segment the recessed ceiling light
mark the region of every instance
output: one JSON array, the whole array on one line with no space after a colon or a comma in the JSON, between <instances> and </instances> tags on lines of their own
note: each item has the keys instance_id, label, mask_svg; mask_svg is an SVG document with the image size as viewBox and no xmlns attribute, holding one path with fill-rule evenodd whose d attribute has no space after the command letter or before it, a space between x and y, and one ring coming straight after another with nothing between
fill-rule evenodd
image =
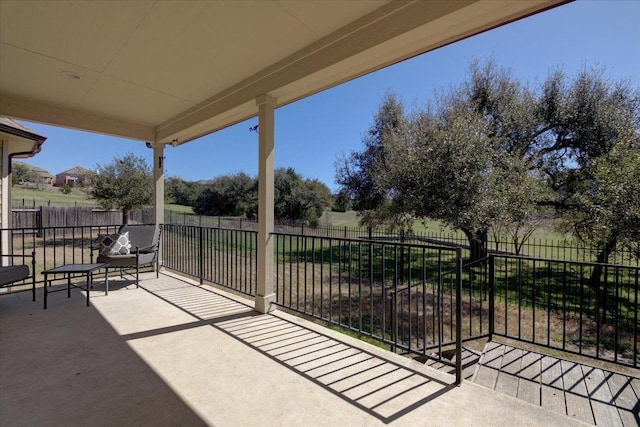
<instances>
[{"instance_id":1,"label":"recessed ceiling light","mask_svg":"<svg viewBox=\"0 0 640 427\"><path fill-rule=\"evenodd\" d=\"M62 71L61 74L66 77L73 80L77 80L81 79L81 76L79 74L69 71Z\"/></svg>"}]
</instances>

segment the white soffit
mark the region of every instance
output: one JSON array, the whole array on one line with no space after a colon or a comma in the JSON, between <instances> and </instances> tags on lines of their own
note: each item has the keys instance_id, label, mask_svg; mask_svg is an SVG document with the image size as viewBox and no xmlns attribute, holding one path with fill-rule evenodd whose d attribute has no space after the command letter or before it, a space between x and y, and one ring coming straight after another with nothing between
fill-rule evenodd
<instances>
[{"instance_id":1,"label":"white soffit","mask_svg":"<svg viewBox=\"0 0 640 427\"><path fill-rule=\"evenodd\" d=\"M256 115L255 97L266 93L277 97L279 106L407 58L490 28L565 2L561 0L457 1L314 0L197 1L22 1L0 0L0 114L13 117L149 141L170 142L176 138L184 142ZM73 80L63 76L64 71L75 73L82 78Z\"/></svg>"}]
</instances>

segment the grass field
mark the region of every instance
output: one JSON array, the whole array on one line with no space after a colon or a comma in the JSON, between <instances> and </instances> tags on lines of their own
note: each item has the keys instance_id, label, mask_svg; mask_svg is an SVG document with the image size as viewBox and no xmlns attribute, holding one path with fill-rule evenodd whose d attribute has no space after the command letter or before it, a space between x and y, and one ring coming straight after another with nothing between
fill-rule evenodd
<instances>
[{"instance_id":1,"label":"grass field","mask_svg":"<svg viewBox=\"0 0 640 427\"><path fill-rule=\"evenodd\" d=\"M325 211L320 220L320 226L328 225L337 226L358 227L360 219L357 212L353 211L341 212ZM413 224L413 231L419 233L425 233L423 232L450 234L463 238L465 237L461 231L457 231L449 227L443 226L440 222L432 220L415 220ZM531 236L540 239L545 239L564 240L571 237L555 231L553 222L549 222L548 224L544 224Z\"/></svg>"},{"instance_id":2,"label":"grass field","mask_svg":"<svg viewBox=\"0 0 640 427\"><path fill-rule=\"evenodd\" d=\"M71 193L67 194L62 193L58 187L51 187L43 189L31 188L18 185L12 187L12 206L15 208L23 206L30 207L49 206L58 206L62 207L69 206L98 206L96 200L90 199L83 189L79 188L72 188ZM173 204L166 204L165 209L180 213L193 214L193 209L189 206L185 206Z\"/></svg>"},{"instance_id":3,"label":"grass field","mask_svg":"<svg viewBox=\"0 0 640 427\"><path fill-rule=\"evenodd\" d=\"M65 194L60 191L60 188L54 187L43 189L31 188L17 185L12 187L12 204L14 208L21 206L33 207L53 205L54 206L89 206L96 205L95 201L90 199L80 188L73 188L70 194Z\"/></svg>"},{"instance_id":4,"label":"grass field","mask_svg":"<svg viewBox=\"0 0 640 427\"><path fill-rule=\"evenodd\" d=\"M538 229L526 243L521 254L540 258L594 262L598 253L594 250L587 250L570 236L557 233L554 229L553 221L549 221ZM64 206L97 206L96 200L91 200L82 189L74 188L70 194L63 194L59 188L52 187L41 190L19 186L14 186L12 194L13 207ZM425 221L415 220L412 230L417 234L430 233L428 237L437 239L431 243L448 242L465 245L466 239L463 233L443 226L439 222L430 220ZM319 222L319 232L329 227L338 228L331 234L338 236L339 229L345 227L354 229L359 227L360 218L356 211L341 212L325 211ZM187 221L205 226L216 226L220 224L216 217L206 217L196 218L191 207L173 204L166 204L165 221L181 223ZM638 260L627 252L615 253L610 262L615 264L638 265ZM492 239L488 241L490 249L512 252L516 251L508 236L504 236L500 245L496 247ZM221 225L226 228L252 228L251 221L244 225L241 220L229 222L230 218L226 218L226 224ZM294 226L283 231L295 234L302 230ZM305 234L313 234L312 229L305 227ZM343 237L347 237L346 230Z\"/></svg>"},{"instance_id":5,"label":"grass field","mask_svg":"<svg viewBox=\"0 0 640 427\"><path fill-rule=\"evenodd\" d=\"M322 226L326 225L337 226L358 227L360 219L357 212L353 211L341 212L325 211L320 220L320 225ZM438 221L414 221L413 230L417 232L442 232L456 234L459 233L447 227L442 227Z\"/></svg>"},{"instance_id":6,"label":"grass field","mask_svg":"<svg viewBox=\"0 0 640 427\"><path fill-rule=\"evenodd\" d=\"M21 206L33 207L53 205L54 206L93 206L97 205L96 201L89 198L87 194L80 188L72 188L71 194L63 194L58 187L51 187L43 189L30 188L19 185L17 185L12 188L12 203L14 207ZM358 227L360 219L356 211L339 212L325 211L320 220L320 225L325 226L337 226ZM425 221L415 220L413 227L414 232L441 232L465 237L462 233L443 226L438 221ZM185 206L173 204L166 204L166 209L179 213L193 214L193 209L189 206ZM545 230L537 234L536 237L559 237Z\"/></svg>"}]
</instances>

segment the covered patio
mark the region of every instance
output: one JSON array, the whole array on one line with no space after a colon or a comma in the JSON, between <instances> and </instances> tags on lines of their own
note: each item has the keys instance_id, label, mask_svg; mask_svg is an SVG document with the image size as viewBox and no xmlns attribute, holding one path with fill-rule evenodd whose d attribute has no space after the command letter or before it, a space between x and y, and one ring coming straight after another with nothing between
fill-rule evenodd
<instances>
[{"instance_id":1,"label":"covered patio","mask_svg":"<svg viewBox=\"0 0 640 427\"><path fill-rule=\"evenodd\" d=\"M154 223L164 224L164 163L166 146L177 146L253 117L259 117L258 194L258 280L254 307L260 312L269 312L274 301L273 270L275 109L342 83L437 48L568 2L562 0L492 1L480 0L454 1L275 1L206 2L133 1L127 2L35 1L22 2L4 0L0 2L0 116L107 134L140 141L151 147L154 179ZM2 220L0 228L13 228L11 222ZM2 173L3 183L10 179L10 174ZM0 210L10 211L12 207L1 205Z\"/></svg>"},{"instance_id":2,"label":"covered patio","mask_svg":"<svg viewBox=\"0 0 640 427\"><path fill-rule=\"evenodd\" d=\"M276 312L273 199L275 109L384 67L561 4L567 0L489 1L325 1L187 2L146 1L124 2L17 2L0 0L0 116L136 139L150 146L154 175L154 223L164 225L164 160L171 148L253 117L259 117L259 224L255 242L255 296L249 300L163 272L157 280L154 274L142 279L140 288L113 285L108 297L92 291L90 308L85 307L76 291L70 300L62 293L53 294L46 312L25 293L0 297L0 411L3 425L269 425L494 425L498 422L520 425L574 425L577 421L467 382L455 387L455 377L280 311ZM11 229L9 206L1 205L2 229ZM3 172L3 186L12 177ZM9 159L3 143L3 163Z\"/></svg>"},{"instance_id":3,"label":"covered patio","mask_svg":"<svg viewBox=\"0 0 640 427\"><path fill-rule=\"evenodd\" d=\"M453 376L283 312L260 314L251 307L253 301L170 274L161 274L159 280L150 272L139 289L125 281L114 280L108 297L102 293L98 280L91 299L92 307L86 308L79 290L68 299L65 292L53 294L47 311L23 292L0 298L0 379L0 410L4 425L209 425L242 426L256 424L267 426L320 425L465 425L490 426L503 423L526 426L581 425L578 421L466 381L456 388Z\"/></svg>"}]
</instances>

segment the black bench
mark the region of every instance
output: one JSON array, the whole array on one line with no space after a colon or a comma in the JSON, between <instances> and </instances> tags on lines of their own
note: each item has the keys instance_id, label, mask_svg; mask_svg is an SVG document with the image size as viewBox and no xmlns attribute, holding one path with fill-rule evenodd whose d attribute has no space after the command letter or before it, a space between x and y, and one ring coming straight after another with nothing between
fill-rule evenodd
<instances>
[{"instance_id":1,"label":"black bench","mask_svg":"<svg viewBox=\"0 0 640 427\"><path fill-rule=\"evenodd\" d=\"M1 257L22 258L24 263L24 258L31 258L31 261L33 274L30 274L30 270L27 264L22 265L0 266L0 287L7 287L19 281L25 280L31 277L32 285L32 298L35 302L35 251L30 255L1 255Z\"/></svg>"}]
</instances>

